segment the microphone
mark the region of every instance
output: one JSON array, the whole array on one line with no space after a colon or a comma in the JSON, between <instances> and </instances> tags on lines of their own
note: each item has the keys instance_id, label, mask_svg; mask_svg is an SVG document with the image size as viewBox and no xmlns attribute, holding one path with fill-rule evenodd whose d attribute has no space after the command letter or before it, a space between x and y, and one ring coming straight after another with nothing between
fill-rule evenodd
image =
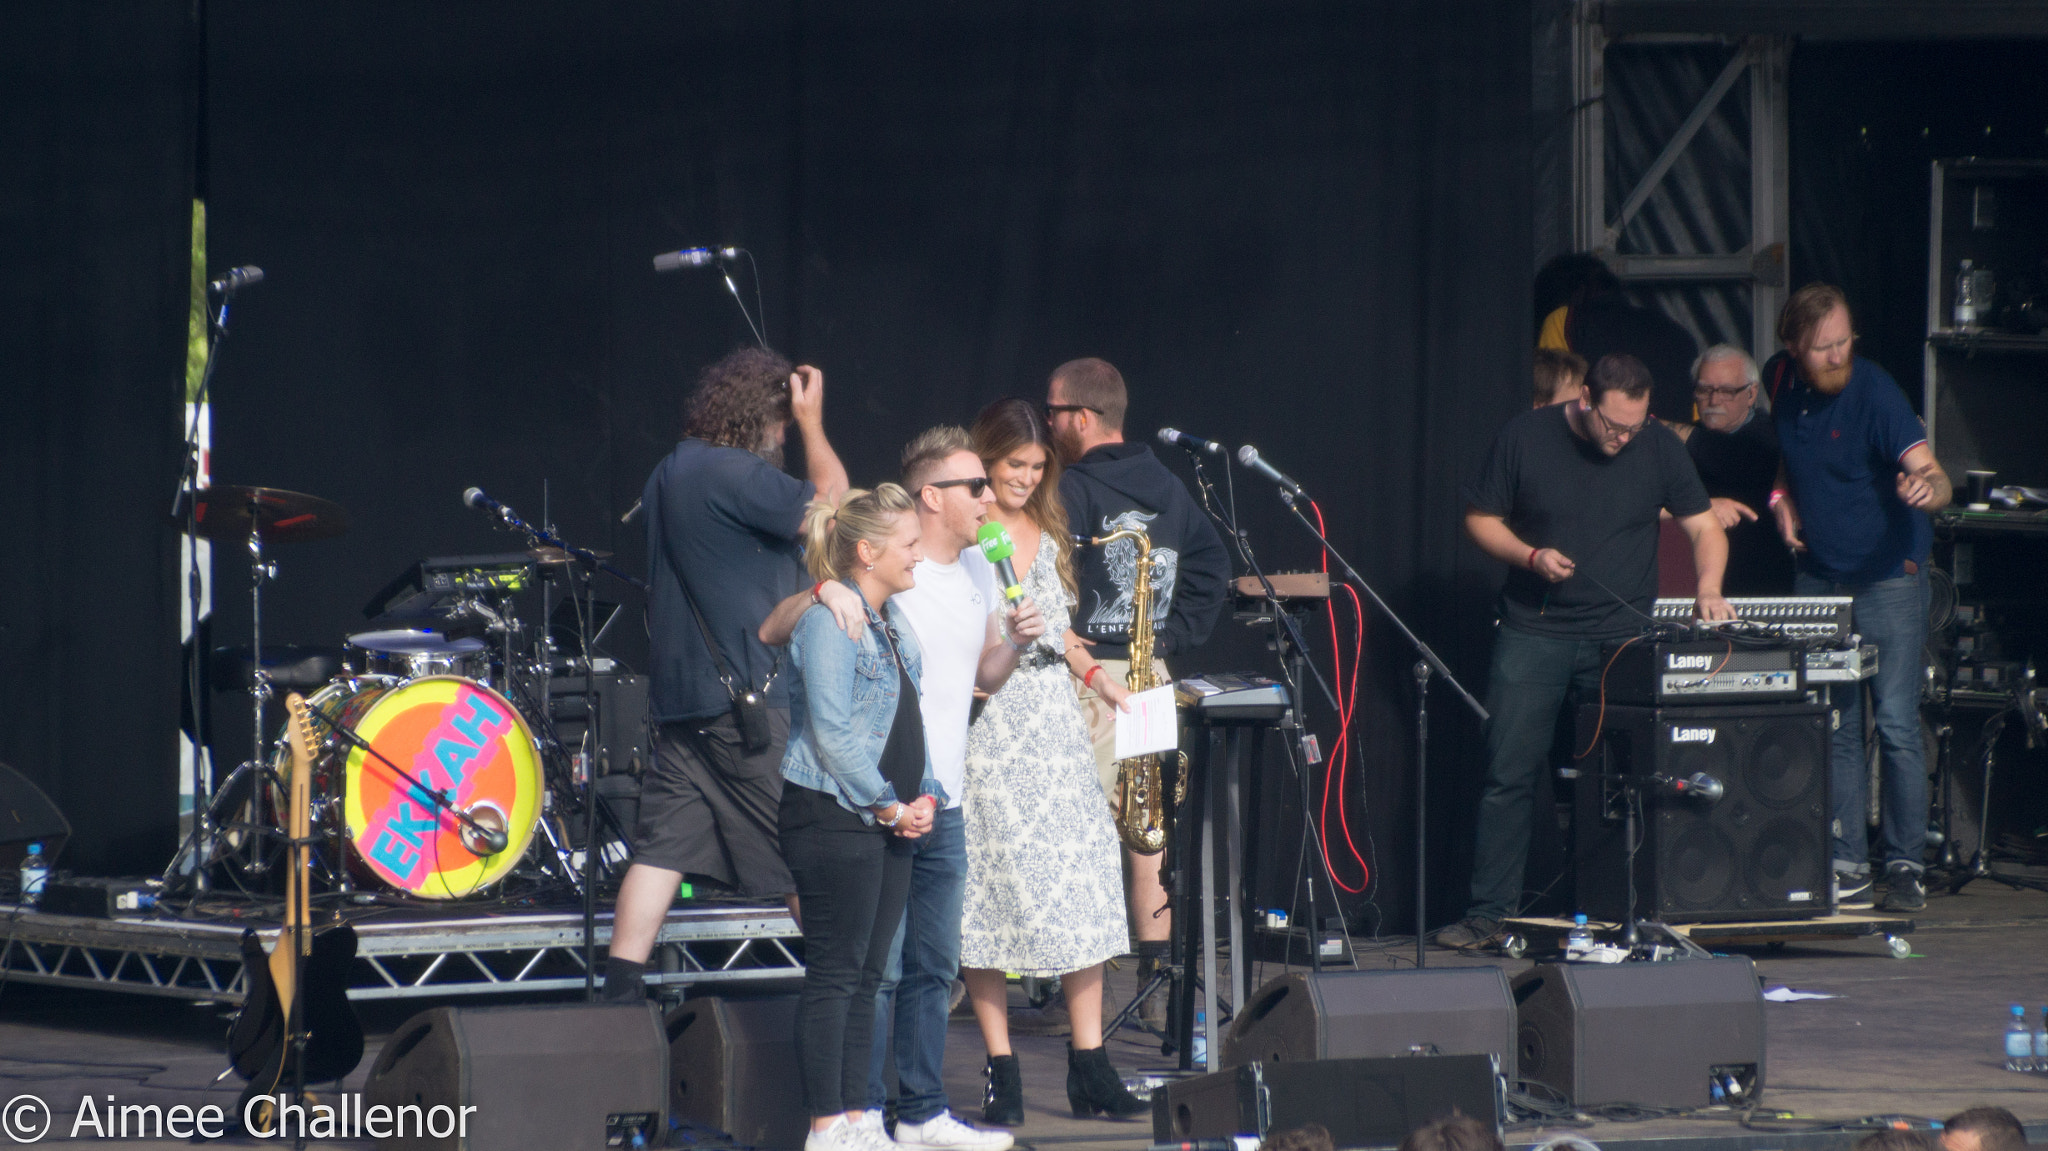
<instances>
[{"instance_id":1,"label":"microphone","mask_svg":"<svg viewBox=\"0 0 2048 1151\"><path fill-rule=\"evenodd\" d=\"M1658 773L1653 774L1649 777L1659 788L1669 794L1699 799L1708 805L1716 803L1725 795L1725 786L1719 779L1705 772L1696 772L1684 778L1677 778Z\"/></svg>"},{"instance_id":2,"label":"microphone","mask_svg":"<svg viewBox=\"0 0 2048 1151\"><path fill-rule=\"evenodd\" d=\"M1015 554L1015 545L1007 530L1001 523L989 521L983 523L977 532L977 543L984 558L994 565L1006 600L1014 602L1024 594L1010 558Z\"/></svg>"},{"instance_id":3,"label":"microphone","mask_svg":"<svg viewBox=\"0 0 2048 1151\"><path fill-rule=\"evenodd\" d=\"M488 497L480 487L472 486L463 492L462 498L465 505L497 516L508 521L516 519L516 513L508 506Z\"/></svg>"},{"instance_id":4,"label":"microphone","mask_svg":"<svg viewBox=\"0 0 2048 1151\"><path fill-rule=\"evenodd\" d=\"M1303 493L1300 485L1261 458L1256 448L1247 444L1239 448L1237 457L1240 464L1253 469L1279 485L1285 491L1291 495L1299 496Z\"/></svg>"},{"instance_id":5,"label":"microphone","mask_svg":"<svg viewBox=\"0 0 2048 1151\"><path fill-rule=\"evenodd\" d=\"M228 270L221 278L211 281L208 286L209 290L217 294L230 294L240 289L262 281L265 274L261 268L252 265L234 267Z\"/></svg>"},{"instance_id":6,"label":"microphone","mask_svg":"<svg viewBox=\"0 0 2048 1151\"><path fill-rule=\"evenodd\" d=\"M653 257L653 268L658 273L666 273L685 268L705 266L715 261L735 258L741 250L735 247L712 248L706 247L694 247L660 254Z\"/></svg>"},{"instance_id":7,"label":"microphone","mask_svg":"<svg viewBox=\"0 0 2048 1151\"><path fill-rule=\"evenodd\" d=\"M1197 452L1213 455L1220 455L1224 450L1220 444L1193 436L1170 427L1165 427L1158 431L1157 436L1164 443L1177 445L1192 452Z\"/></svg>"}]
</instances>

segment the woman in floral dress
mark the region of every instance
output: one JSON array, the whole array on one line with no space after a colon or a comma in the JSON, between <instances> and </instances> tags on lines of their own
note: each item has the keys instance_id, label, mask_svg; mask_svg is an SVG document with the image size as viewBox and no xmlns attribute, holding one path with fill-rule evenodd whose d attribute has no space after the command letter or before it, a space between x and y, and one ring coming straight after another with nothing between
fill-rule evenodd
<instances>
[{"instance_id":1,"label":"woman in floral dress","mask_svg":"<svg viewBox=\"0 0 2048 1151\"><path fill-rule=\"evenodd\" d=\"M1016 1126L1023 1121L1019 1067L1009 1042L1005 972L1060 977L1072 1026L1067 1089L1074 1115L1128 1117L1146 1108L1124 1088L1103 1047L1103 964L1129 948L1119 840L1103 795L1073 680L1086 679L1114 705L1127 693L1098 667L1069 627L1075 592L1066 514L1058 497L1057 462L1045 424L1028 401L998 400L979 415L970 435L995 489L990 518L1006 527L1016 545L1013 566L1046 620L1046 633L1023 651L1016 672L986 704L969 733L964 787L968 868L963 915L962 974L990 1056L985 1121Z\"/></svg>"}]
</instances>

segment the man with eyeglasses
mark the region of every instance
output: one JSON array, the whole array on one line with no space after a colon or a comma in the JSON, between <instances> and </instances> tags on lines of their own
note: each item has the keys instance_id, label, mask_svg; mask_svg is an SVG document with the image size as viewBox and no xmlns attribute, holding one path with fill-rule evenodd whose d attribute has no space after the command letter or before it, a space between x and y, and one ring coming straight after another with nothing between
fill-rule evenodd
<instances>
[{"instance_id":1,"label":"man with eyeglasses","mask_svg":"<svg viewBox=\"0 0 2048 1151\"><path fill-rule=\"evenodd\" d=\"M1798 595L1852 595L1856 630L1879 648L1879 671L1868 682L1882 751L1880 844L1887 872L1886 909L1907 912L1925 907L1923 876L1930 791L1918 711L1929 598L1930 513L1949 504L1953 492L1902 389L1883 368L1854 354L1853 319L1841 290L1818 282L1794 292L1781 310L1777 334L1786 349L1764 366L1783 459L1778 487L1770 497L1776 525L1796 557ZM1872 882L1865 808L1868 789L1860 690L1838 693L1840 721L1831 748L1833 864L1838 906L1869 907Z\"/></svg>"},{"instance_id":2,"label":"man with eyeglasses","mask_svg":"<svg viewBox=\"0 0 2048 1151\"><path fill-rule=\"evenodd\" d=\"M1049 429L1064 466L1058 486L1074 534L1099 538L1123 527L1143 530L1151 543L1155 653L1128 651L1137 551L1128 541L1076 550L1077 605L1072 625L1109 676L1124 681L1132 660L1151 658L1160 684L1171 679L1165 660L1188 652L1208 638L1225 604L1231 562L1219 536L1180 480L1143 443L1127 443L1122 432L1129 397L1121 373L1105 360L1084 357L1058 366L1048 379L1045 405ZM1160 875L1161 856L1127 853L1131 918L1142 982L1168 954L1172 920ZM1117 803L1113 708L1085 684L1078 691L1095 745L1098 774L1112 807ZM1164 1025L1162 997L1152 996L1140 1008L1147 1025Z\"/></svg>"},{"instance_id":3,"label":"man with eyeglasses","mask_svg":"<svg viewBox=\"0 0 2048 1151\"><path fill-rule=\"evenodd\" d=\"M1650 415L1652 382L1648 370L1630 354L1609 354L1588 373L1585 396L1576 402L1533 409L1510 420L1497 436L1476 479L1466 490L1465 528L1484 552L1512 567L1499 599L1500 621L1491 661L1485 734L1487 765L1479 807L1470 900L1464 919L1435 933L1439 945L1470 949L1499 941L1502 919L1518 910L1539 792L1559 726L1576 698L1597 693L1605 645L1641 633L1655 597L1660 513L1668 511L1692 541L1700 616L1714 621L1734 616L1721 591L1727 541L1682 442Z\"/></svg>"},{"instance_id":4,"label":"man with eyeglasses","mask_svg":"<svg viewBox=\"0 0 2048 1151\"><path fill-rule=\"evenodd\" d=\"M1723 580L1723 593L1736 596L1783 596L1791 593L1793 579L1792 558L1769 517L1768 498L1776 483L1780 460L1774 422L1758 405L1760 373L1753 359L1741 348L1726 343L1710 346L1693 365L1694 399L1698 422L1669 424L1685 443L1720 524L1728 536L1729 557Z\"/></svg>"}]
</instances>

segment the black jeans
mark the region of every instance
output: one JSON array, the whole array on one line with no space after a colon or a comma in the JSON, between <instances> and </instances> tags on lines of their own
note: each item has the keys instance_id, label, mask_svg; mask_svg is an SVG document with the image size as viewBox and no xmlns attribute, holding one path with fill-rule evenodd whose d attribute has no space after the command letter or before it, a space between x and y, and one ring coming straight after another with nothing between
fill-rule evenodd
<instances>
[{"instance_id":1,"label":"black jeans","mask_svg":"<svg viewBox=\"0 0 2048 1151\"><path fill-rule=\"evenodd\" d=\"M807 1112L813 1119L866 1108L876 996L905 906L912 872L912 844L866 823L823 793L791 783L785 787L778 819L782 848L797 888L805 942L805 975L797 1012L796 1049Z\"/></svg>"}]
</instances>

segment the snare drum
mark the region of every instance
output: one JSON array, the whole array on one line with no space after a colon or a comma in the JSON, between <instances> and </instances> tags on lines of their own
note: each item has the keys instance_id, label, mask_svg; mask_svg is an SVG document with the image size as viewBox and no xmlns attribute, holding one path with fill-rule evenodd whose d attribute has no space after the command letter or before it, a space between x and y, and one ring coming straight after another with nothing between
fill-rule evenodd
<instances>
[{"instance_id":1,"label":"snare drum","mask_svg":"<svg viewBox=\"0 0 2048 1151\"><path fill-rule=\"evenodd\" d=\"M381 677L357 677L328 684L308 702L369 745L369 751L335 737L321 763L340 766L343 817L356 865L389 887L428 899L460 899L496 884L520 862L536 828L542 800L543 770L530 728L512 705L489 687L458 676L433 676L402 681ZM419 784L439 792L480 825L506 833L504 850L490 854L472 831L446 809L420 793ZM412 774L418 785L393 771L386 760Z\"/></svg>"},{"instance_id":2,"label":"snare drum","mask_svg":"<svg viewBox=\"0 0 2048 1151\"><path fill-rule=\"evenodd\" d=\"M361 663L363 672L411 679L432 676L456 676L489 683L491 651L483 639L472 637L451 638L438 631L423 629L391 629L358 633L348 637L348 646L364 653Z\"/></svg>"}]
</instances>

